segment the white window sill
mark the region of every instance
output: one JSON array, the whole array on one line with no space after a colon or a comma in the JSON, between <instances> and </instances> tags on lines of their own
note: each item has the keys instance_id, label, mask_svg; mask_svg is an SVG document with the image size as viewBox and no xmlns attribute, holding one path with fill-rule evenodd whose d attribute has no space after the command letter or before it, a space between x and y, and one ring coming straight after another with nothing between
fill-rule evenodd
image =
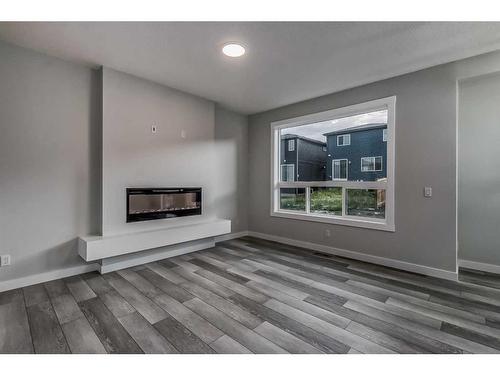
<instances>
[{"instance_id":1,"label":"white window sill","mask_svg":"<svg viewBox=\"0 0 500 375\"><path fill-rule=\"evenodd\" d=\"M273 211L270 216L299 220L317 222L348 226L364 228L384 231L395 232L395 225L388 223L384 220L369 218L347 217L336 217L323 215L307 214L302 212L298 212L286 210Z\"/></svg>"}]
</instances>

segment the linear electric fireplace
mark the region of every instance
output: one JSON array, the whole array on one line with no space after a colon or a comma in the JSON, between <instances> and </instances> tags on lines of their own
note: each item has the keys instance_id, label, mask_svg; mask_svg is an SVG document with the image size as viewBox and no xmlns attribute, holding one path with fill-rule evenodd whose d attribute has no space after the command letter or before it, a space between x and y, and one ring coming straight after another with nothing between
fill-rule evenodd
<instances>
[{"instance_id":1,"label":"linear electric fireplace","mask_svg":"<svg viewBox=\"0 0 500 375\"><path fill-rule=\"evenodd\" d=\"M177 217L195 215L201 215L202 199L202 188L127 188L127 222L133 222Z\"/></svg>"}]
</instances>

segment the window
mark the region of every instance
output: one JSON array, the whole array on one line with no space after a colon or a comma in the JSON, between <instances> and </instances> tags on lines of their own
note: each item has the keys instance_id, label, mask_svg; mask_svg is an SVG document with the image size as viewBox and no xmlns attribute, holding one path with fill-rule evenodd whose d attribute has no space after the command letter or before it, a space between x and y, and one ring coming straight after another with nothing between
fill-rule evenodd
<instances>
[{"instance_id":1,"label":"window","mask_svg":"<svg viewBox=\"0 0 500 375\"><path fill-rule=\"evenodd\" d=\"M332 179L335 180L347 180L348 170L348 160L346 159L336 159L332 160Z\"/></svg>"},{"instance_id":2,"label":"window","mask_svg":"<svg viewBox=\"0 0 500 375\"><path fill-rule=\"evenodd\" d=\"M361 158L361 171L363 172L382 171L383 168L382 163L382 156L377 156L375 157L365 157Z\"/></svg>"},{"instance_id":3,"label":"window","mask_svg":"<svg viewBox=\"0 0 500 375\"><path fill-rule=\"evenodd\" d=\"M272 148L271 181L271 215L284 218L313 221L383 230L394 231L394 169L395 97L389 97L355 105L291 119L271 123ZM301 154L294 155L293 164L280 164L286 159L285 152L291 148L295 150L295 139L289 140L290 136L298 136L301 140ZM351 135L360 140L354 147L336 147L351 145ZM297 180L295 165L301 165L301 181ZM383 141L379 138L382 129ZM324 152L325 146L328 152Z\"/></svg>"},{"instance_id":4,"label":"window","mask_svg":"<svg viewBox=\"0 0 500 375\"><path fill-rule=\"evenodd\" d=\"M341 135L337 136L337 146L346 146L350 145L351 142L351 138L350 134L343 134L345 135Z\"/></svg>"},{"instance_id":5,"label":"window","mask_svg":"<svg viewBox=\"0 0 500 375\"><path fill-rule=\"evenodd\" d=\"M293 140L288 140L288 151L292 152L293 151L295 150L295 141Z\"/></svg>"},{"instance_id":6,"label":"window","mask_svg":"<svg viewBox=\"0 0 500 375\"><path fill-rule=\"evenodd\" d=\"M280 180L283 181L295 181L294 164L284 164L282 165L281 166L281 176Z\"/></svg>"}]
</instances>

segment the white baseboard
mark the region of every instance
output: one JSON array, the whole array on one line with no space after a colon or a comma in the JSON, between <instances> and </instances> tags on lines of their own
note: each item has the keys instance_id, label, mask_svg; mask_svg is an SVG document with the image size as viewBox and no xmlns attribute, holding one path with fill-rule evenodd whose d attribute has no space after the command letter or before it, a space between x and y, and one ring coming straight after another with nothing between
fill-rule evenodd
<instances>
[{"instance_id":1,"label":"white baseboard","mask_svg":"<svg viewBox=\"0 0 500 375\"><path fill-rule=\"evenodd\" d=\"M56 270L33 275L31 275L15 279L0 282L0 292L24 287L58 279L77 275L93 271L98 270L99 264L88 264L79 266Z\"/></svg>"},{"instance_id":2,"label":"white baseboard","mask_svg":"<svg viewBox=\"0 0 500 375\"><path fill-rule=\"evenodd\" d=\"M306 248L330 254L376 264L412 272L444 279L456 281L458 280L458 276L456 272L449 271L412 263L391 259L338 248L298 240L257 232L249 231L247 235L294 246Z\"/></svg>"},{"instance_id":3,"label":"white baseboard","mask_svg":"<svg viewBox=\"0 0 500 375\"><path fill-rule=\"evenodd\" d=\"M458 263L459 267L461 267L475 270L487 272L489 273L500 274L500 265L497 265L479 262L461 259L458 259Z\"/></svg>"},{"instance_id":4,"label":"white baseboard","mask_svg":"<svg viewBox=\"0 0 500 375\"><path fill-rule=\"evenodd\" d=\"M226 241L242 237L247 236L249 235L249 231L239 231L241 232L230 233L228 234L215 237L215 241L216 243L219 242Z\"/></svg>"}]
</instances>

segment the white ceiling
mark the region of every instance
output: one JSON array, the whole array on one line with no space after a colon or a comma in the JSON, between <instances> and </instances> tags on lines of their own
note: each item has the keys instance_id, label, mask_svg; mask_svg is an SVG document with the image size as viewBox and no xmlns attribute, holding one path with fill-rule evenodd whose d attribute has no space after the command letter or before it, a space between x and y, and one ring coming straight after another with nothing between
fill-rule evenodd
<instances>
[{"instance_id":1,"label":"white ceiling","mask_svg":"<svg viewBox=\"0 0 500 375\"><path fill-rule=\"evenodd\" d=\"M289 23L237 22L174 23L170 22L147 23L26 23L0 23L0 39L65 59L93 66L103 65L161 83L217 102L226 107L246 114L259 112L363 84L490 51L500 49L500 23L400 23L388 22L350 23L330 22L325 23L293 22ZM229 41L238 41L245 45L247 53L244 57L233 59L223 56L220 51L221 45Z\"/></svg>"}]
</instances>

